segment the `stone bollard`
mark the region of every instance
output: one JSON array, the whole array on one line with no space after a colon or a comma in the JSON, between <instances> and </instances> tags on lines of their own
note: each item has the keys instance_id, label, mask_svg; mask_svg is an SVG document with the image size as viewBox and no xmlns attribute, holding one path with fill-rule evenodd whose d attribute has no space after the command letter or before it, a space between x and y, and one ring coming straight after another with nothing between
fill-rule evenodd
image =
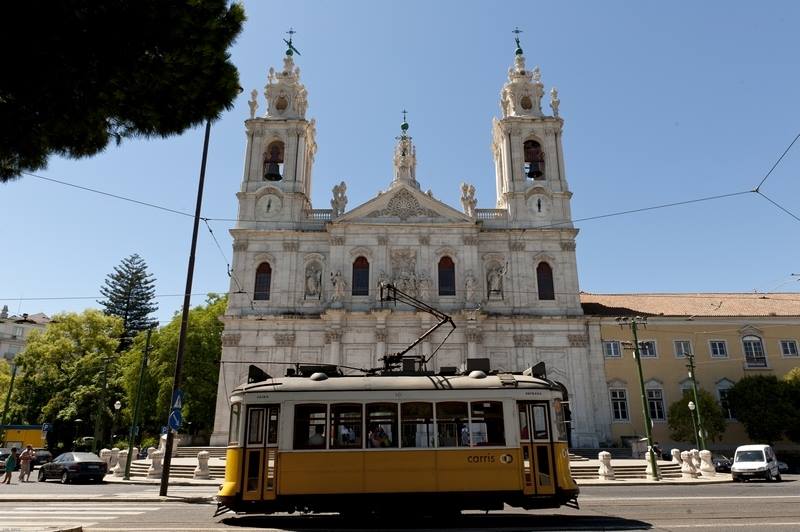
<instances>
[{"instance_id":1,"label":"stone bollard","mask_svg":"<svg viewBox=\"0 0 800 532\"><path fill-rule=\"evenodd\" d=\"M124 449L120 451L119 450L117 463L113 470L113 475L116 477L120 477L124 476L125 469L125 465L127 460L128 453L129 453L128 449Z\"/></svg>"},{"instance_id":2,"label":"stone bollard","mask_svg":"<svg viewBox=\"0 0 800 532\"><path fill-rule=\"evenodd\" d=\"M206 451L200 451L197 456L198 464L194 471L193 476L194 479L211 479L208 463L209 459L209 453Z\"/></svg>"},{"instance_id":3,"label":"stone bollard","mask_svg":"<svg viewBox=\"0 0 800 532\"><path fill-rule=\"evenodd\" d=\"M163 453L160 451L155 451L151 456L151 464L148 470L147 474L147 478L161 478L162 474L162 465Z\"/></svg>"},{"instance_id":4,"label":"stone bollard","mask_svg":"<svg viewBox=\"0 0 800 532\"><path fill-rule=\"evenodd\" d=\"M706 450L699 451L700 461L701 459L700 473L702 477L709 478L715 477L716 473L715 467L712 461L712 456L710 451Z\"/></svg>"},{"instance_id":5,"label":"stone bollard","mask_svg":"<svg viewBox=\"0 0 800 532\"><path fill-rule=\"evenodd\" d=\"M681 456L681 452L679 449L675 448L671 450L671 454L672 458L671 463L677 464L680 465L682 464Z\"/></svg>"},{"instance_id":6,"label":"stone bollard","mask_svg":"<svg viewBox=\"0 0 800 532\"><path fill-rule=\"evenodd\" d=\"M153 453L157 450L156 448L151 446L147 448L147 459L150 460L152 456Z\"/></svg>"},{"instance_id":7,"label":"stone bollard","mask_svg":"<svg viewBox=\"0 0 800 532\"><path fill-rule=\"evenodd\" d=\"M611 455L608 451L603 451L598 454L598 458L600 462L600 465L598 471L598 479L603 480L615 480L615 474L611 462Z\"/></svg>"},{"instance_id":8,"label":"stone bollard","mask_svg":"<svg viewBox=\"0 0 800 532\"><path fill-rule=\"evenodd\" d=\"M697 477L697 473L692 461L691 451L682 451L681 454L682 464L681 468L682 478L687 479L693 479Z\"/></svg>"},{"instance_id":9,"label":"stone bollard","mask_svg":"<svg viewBox=\"0 0 800 532\"><path fill-rule=\"evenodd\" d=\"M117 465L120 449L116 447L115 447L111 449L111 455L109 463L109 468L113 468Z\"/></svg>"},{"instance_id":10,"label":"stone bollard","mask_svg":"<svg viewBox=\"0 0 800 532\"><path fill-rule=\"evenodd\" d=\"M171 454L173 458L178 456L178 447L180 443L180 438L178 434L175 434L173 441L172 453Z\"/></svg>"},{"instance_id":11,"label":"stone bollard","mask_svg":"<svg viewBox=\"0 0 800 532\"><path fill-rule=\"evenodd\" d=\"M657 469L657 465L658 457L657 453L653 452L654 453L647 452L645 455L645 460L647 465L645 473L648 480L656 480L656 476L655 473Z\"/></svg>"},{"instance_id":12,"label":"stone bollard","mask_svg":"<svg viewBox=\"0 0 800 532\"><path fill-rule=\"evenodd\" d=\"M699 475L699 471L701 466L701 462L700 457L699 450L695 449L693 449L690 451L692 459L692 462L696 470L698 475Z\"/></svg>"},{"instance_id":13,"label":"stone bollard","mask_svg":"<svg viewBox=\"0 0 800 532\"><path fill-rule=\"evenodd\" d=\"M109 467L111 456L111 450L106 448L103 448L99 453L99 457L105 462L108 473L109 472L111 471L110 465Z\"/></svg>"},{"instance_id":14,"label":"stone bollard","mask_svg":"<svg viewBox=\"0 0 800 532\"><path fill-rule=\"evenodd\" d=\"M139 448L135 447L133 447L132 456L131 460L137 460L139 456Z\"/></svg>"}]
</instances>

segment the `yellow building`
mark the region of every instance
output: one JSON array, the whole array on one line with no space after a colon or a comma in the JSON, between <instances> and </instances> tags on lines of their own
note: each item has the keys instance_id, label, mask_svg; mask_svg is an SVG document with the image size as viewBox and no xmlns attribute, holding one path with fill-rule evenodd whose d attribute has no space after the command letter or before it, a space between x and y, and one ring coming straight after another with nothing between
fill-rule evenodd
<instances>
[{"instance_id":1,"label":"yellow building","mask_svg":"<svg viewBox=\"0 0 800 532\"><path fill-rule=\"evenodd\" d=\"M694 353L697 385L714 395L728 414L729 422L721 442L708 443L708 447L727 449L749 441L743 426L735 420L726 403L727 391L743 376L772 373L780 379L793 368L800 366L800 293L606 294L581 293L581 301L590 325L591 349L603 357L611 418L612 443L620 444L645 434L638 372L631 350L626 348L626 342L633 342L630 326L621 326L616 317L646 316L646 325L639 328L638 337L643 346L641 359L648 405L653 422L653 437L665 450L672 445L667 422L667 412L670 404L680 399L685 390L691 390L686 353Z\"/></svg>"},{"instance_id":2,"label":"yellow building","mask_svg":"<svg viewBox=\"0 0 800 532\"><path fill-rule=\"evenodd\" d=\"M7 448L15 447L20 450L30 445L36 448L43 448L46 444L45 434L42 425L9 425L1 426L3 439L0 443L0 446Z\"/></svg>"}]
</instances>

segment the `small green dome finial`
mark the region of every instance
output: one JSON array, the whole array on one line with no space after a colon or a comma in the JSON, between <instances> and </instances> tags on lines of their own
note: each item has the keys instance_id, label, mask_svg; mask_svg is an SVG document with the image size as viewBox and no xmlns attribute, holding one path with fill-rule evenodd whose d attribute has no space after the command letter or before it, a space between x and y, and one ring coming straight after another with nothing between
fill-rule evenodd
<instances>
[{"instance_id":1,"label":"small green dome finial","mask_svg":"<svg viewBox=\"0 0 800 532\"><path fill-rule=\"evenodd\" d=\"M288 56L293 56L295 52L297 55L301 55L297 48L293 45L292 40L292 36L297 32L290 27L290 30L286 32L289 36L289 40L283 39L287 46L287 49L285 55Z\"/></svg>"},{"instance_id":2,"label":"small green dome finial","mask_svg":"<svg viewBox=\"0 0 800 532\"><path fill-rule=\"evenodd\" d=\"M515 34L515 42L517 47L515 51L515 55L523 55L523 51L521 47L519 36L519 34L523 32L522 30L521 30L517 27L511 32Z\"/></svg>"},{"instance_id":3,"label":"small green dome finial","mask_svg":"<svg viewBox=\"0 0 800 532\"><path fill-rule=\"evenodd\" d=\"M401 125L401 129L403 132L403 134L405 134L409 128L409 123L408 125L406 118L407 112L408 111L404 110L402 111L403 115L403 122Z\"/></svg>"}]
</instances>

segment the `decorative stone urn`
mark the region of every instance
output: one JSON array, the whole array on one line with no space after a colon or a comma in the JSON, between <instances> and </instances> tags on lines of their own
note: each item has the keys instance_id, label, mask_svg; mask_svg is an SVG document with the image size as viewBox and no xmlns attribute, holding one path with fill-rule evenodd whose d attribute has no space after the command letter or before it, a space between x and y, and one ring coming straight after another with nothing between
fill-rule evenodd
<instances>
[{"instance_id":1,"label":"decorative stone urn","mask_svg":"<svg viewBox=\"0 0 800 532\"><path fill-rule=\"evenodd\" d=\"M701 460L700 473L704 478L711 478L716 476L716 470L714 465L712 461L712 453L708 450L703 450L699 452L700 460Z\"/></svg>"},{"instance_id":2,"label":"decorative stone urn","mask_svg":"<svg viewBox=\"0 0 800 532\"><path fill-rule=\"evenodd\" d=\"M147 478L160 478L162 475L162 468L163 452L159 451L154 451L151 456L151 464L148 470L147 474Z\"/></svg>"},{"instance_id":3,"label":"decorative stone urn","mask_svg":"<svg viewBox=\"0 0 800 532\"><path fill-rule=\"evenodd\" d=\"M113 470L113 475L116 477L120 477L124 476L126 460L129 452L126 448L118 452L118 459L116 464Z\"/></svg>"},{"instance_id":4,"label":"decorative stone urn","mask_svg":"<svg viewBox=\"0 0 800 532\"><path fill-rule=\"evenodd\" d=\"M194 479L211 479L208 463L209 459L209 453L206 451L200 451L197 456L198 464L194 471L193 476Z\"/></svg>"},{"instance_id":5,"label":"decorative stone urn","mask_svg":"<svg viewBox=\"0 0 800 532\"><path fill-rule=\"evenodd\" d=\"M697 477L697 472L695 468L692 460L692 456L690 451L683 451L680 455L682 460L682 464L681 468L682 478L687 479L693 479Z\"/></svg>"},{"instance_id":6,"label":"decorative stone urn","mask_svg":"<svg viewBox=\"0 0 800 532\"><path fill-rule=\"evenodd\" d=\"M111 449L111 454L109 464L109 468L113 468L117 465L118 461L118 457L120 452L120 448L115 447Z\"/></svg>"},{"instance_id":7,"label":"decorative stone urn","mask_svg":"<svg viewBox=\"0 0 800 532\"><path fill-rule=\"evenodd\" d=\"M611 462L611 455L608 451L603 451L598 454L598 458L600 462L600 465L598 471L598 478L601 480L615 480L615 474Z\"/></svg>"}]
</instances>

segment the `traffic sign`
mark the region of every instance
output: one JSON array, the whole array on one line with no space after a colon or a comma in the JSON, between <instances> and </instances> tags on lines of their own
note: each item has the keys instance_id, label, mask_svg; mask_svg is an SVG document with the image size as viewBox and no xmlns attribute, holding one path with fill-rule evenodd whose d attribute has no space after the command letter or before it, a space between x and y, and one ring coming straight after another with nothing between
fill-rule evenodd
<instances>
[{"instance_id":1,"label":"traffic sign","mask_svg":"<svg viewBox=\"0 0 800 532\"><path fill-rule=\"evenodd\" d=\"M173 395L172 402L172 409L181 409L182 407L184 396L183 391L179 389L176 389Z\"/></svg>"},{"instance_id":2,"label":"traffic sign","mask_svg":"<svg viewBox=\"0 0 800 532\"><path fill-rule=\"evenodd\" d=\"M168 430L168 427L166 426L162 426L161 429L160 434L162 435L167 434Z\"/></svg>"},{"instance_id":3,"label":"traffic sign","mask_svg":"<svg viewBox=\"0 0 800 532\"><path fill-rule=\"evenodd\" d=\"M168 420L169 428L177 432L180 428L182 423L182 415L180 409L173 409L171 412Z\"/></svg>"}]
</instances>

